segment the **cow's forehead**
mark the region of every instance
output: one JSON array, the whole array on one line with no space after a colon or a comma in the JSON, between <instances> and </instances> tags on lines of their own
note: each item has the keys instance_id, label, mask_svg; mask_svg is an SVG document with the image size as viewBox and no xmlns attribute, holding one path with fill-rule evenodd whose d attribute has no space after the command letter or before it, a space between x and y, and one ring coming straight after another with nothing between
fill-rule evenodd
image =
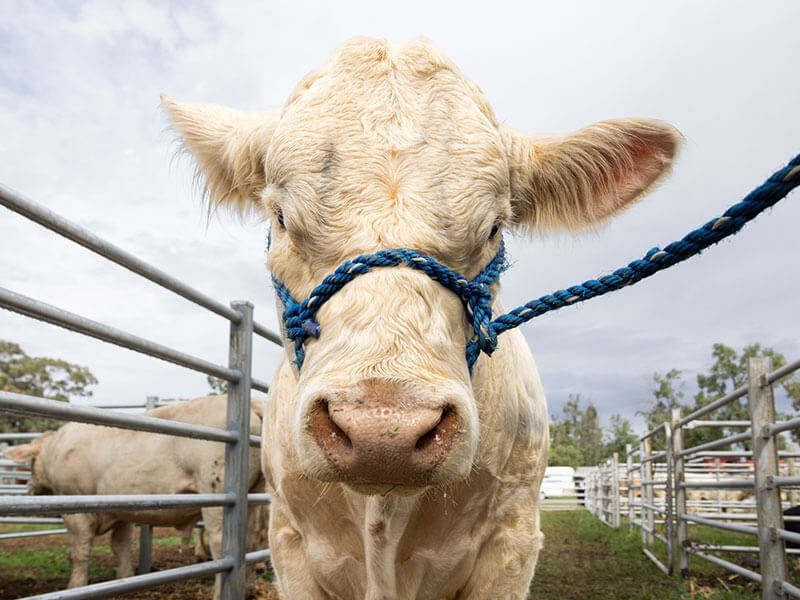
<instances>
[{"instance_id":1,"label":"cow's forehead","mask_svg":"<svg viewBox=\"0 0 800 600\"><path fill-rule=\"evenodd\" d=\"M308 75L297 87L286 103L286 111L326 108L330 116L343 116L357 106L369 112L398 114L429 100L449 102L459 112L478 110L496 128L497 124L490 106L477 86L461 74L455 66L432 44L422 39L403 45L391 45L381 40L355 39L342 45L314 72Z\"/></svg>"},{"instance_id":2,"label":"cow's forehead","mask_svg":"<svg viewBox=\"0 0 800 600\"><path fill-rule=\"evenodd\" d=\"M308 76L288 100L272 140L266 166L268 184L287 190L299 218L308 229L308 238L330 248L332 242L345 255L353 251L372 251L381 247L409 247L420 251L449 255L477 246L495 219L505 220L508 212L508 166L495 119L480 90L456 70L433 46L421 40L398 48L376 40L358 40L341 47L318 71ZM347 219L346 215L364 215L364 219ZM311 250L317 256L325 251L320 247Z\"/></svg>"}]
</instances>

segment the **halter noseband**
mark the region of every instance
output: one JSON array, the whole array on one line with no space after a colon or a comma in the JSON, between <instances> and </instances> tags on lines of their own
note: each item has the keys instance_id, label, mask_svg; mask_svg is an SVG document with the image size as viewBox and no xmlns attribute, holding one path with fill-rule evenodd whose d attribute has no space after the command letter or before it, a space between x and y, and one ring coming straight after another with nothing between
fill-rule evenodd
<instances>
[{"instance_id":1,"label":"halter noseband","mask_svg":"<svg viewBox=\"0 0 800 600\"><path fill-rule=\"evenodd\" d=\"M475 279L469 280L431 257L406 249L381 250L376 253L363 255L345 262L318 285L304 301L297 302L285 286L273 275L272 280L276 291L285 308L282 317L287 337L294 342L295 364L300 371L305 358L304 343L307 337L319 338L320 326L314 317L318 309L336 292L355 277L378 267L406 266L421 271L458 295L464 306L467 318L475 332L466 345L466 360L470 372L481 351L489 355L496 349L498 333L492 321L492 303L494 298L491 288L499 279L500 274L508 267L502 239L494 257Z\"/></svg>"}]
</instances>

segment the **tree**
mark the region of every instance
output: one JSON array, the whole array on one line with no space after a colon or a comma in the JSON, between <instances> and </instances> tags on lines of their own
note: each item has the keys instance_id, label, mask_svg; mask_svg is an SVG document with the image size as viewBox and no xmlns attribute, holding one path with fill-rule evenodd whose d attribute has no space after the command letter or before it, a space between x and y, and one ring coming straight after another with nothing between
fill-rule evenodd
<instances>
[{"instance_id":1,"label":"tree","mask_svg":"<svg viewBox=\"0 0 800 600\"><path fill-rule=\"evenodd\" d=\"M600 461L603 453L602 430L599 425L597 411L590 402L584 411L580 406L580 394L569 396L570 400L566 403L562 410L565 415L563 419L553 416L550 427L551 447L548 465L570 466L593 465Z\"/></svg>"},{"instance_id":2,"label":"tree","mask_svg":"<svg viewBox=\"0 0 800 600\"><path fill-rule=\"evenodd\" d=\"M683 395L680 370L672 369L664 375L654 373L652 379L653 402L648 410L640 413L645 417L649 430L670 419L670 411L675 408L680 408L684 416L709 405L747 383L747 366L749 357L764 356L771 358L773 370L787 364L784 356L773 349L763 347L758 343L746 345L740 353L722 343L714 343L711 352L713 363L708 371L697 375L697 392L694 396L692 405L681 403ZM743 428L699 427L685 431L684 447L691 447L722 438L735 432L740 432ZM748 402L746 396L726 405L714 413L714 420L750 421ZM795 408L800 409L800 383L796 377L789 377L780 384L793 400ZM658 436L654 440L654 450L663 450L663 442ZM745 442L744 447L749 449L749 444Z\"/></svg>"},{"instance_id":3,"label":"tree","mask_svg":"<svg viewBox=\"0 0 800 600\"><path fill-rule=\"evenodd\" d=\"M671 411L676 408L684 408L680 401L685 395L683 391L684 384L681 379L681 371L673 368L662 376L659 372L652 373L651 390L653 397L653 402L648 410L638 413L646 418L648 431L665 422L671 421Z\"/></svg>"},{"instance_id":4,"label":"tree","mask_svg":"<svg viewBox=\"0 0 800 600\"><path fill-rule=\"evenodd\" d=\"M713 364L707 375L700 374L697 376L698 392L695 396L695 410L699 409L747 384L748 378L748 358L760 356L770 358L773 370L786 364L785 357L771 348L763 348L758 342L745 346L740 355L732 348L717 342L712 349ZM715 418L721 420L750 421L750 415L747 395L727 404L715 413ZM742 431L742 428L707 428L697 431L692 442L696 444L716 439ZM744 448L750 448L749 442L744 442ZM784 383L784 387L791 381Z\"/></svg>"},{"instance_id":5,"label":"tree","mask_svg":"<svg viewBox=\"0 0 800 600\"><path fill-rule=\"evenodd\" d=\"M211 375L207 375L207 382L211 389L212 394L216 395L217 394L223 395L228 393L228 382L224 379L215 377Z\"/></svg>"},{"instance_id":6,"label":"tree","mask_svg":"<svg viewBox=\"0 0 800 600\"><path fill-rule=\"evenodd\" d=\"M787 394L792 400L792 407L795 411L795 415L800 412L800 380L797 379L796 376L792 376L788 381L784 381L782 385ZM800 443L800 430L796 429L792 429L792 437L795 443Z\"/></svg>"},{"instance_id":7,"label":"tree","mask_svg":"<svg viewBox=\"0 0 800 600\"><path fill-rule=\"evenodd\" d=\"M18 344L0 339L0 390L69 402L70 397L89 397L93 393L87 388L98 381L88 368L70 363L61 359L28 356ZM2 412L0 416L0 432L29 432L58 428L63 422L56 420Z\"/></svg>"},{"instance_id":8,"label":"tree","mask_svg":"<svg viewBox=\"0 0 800 600\"><path fill-rule=\"evenodd\" d=\"M610 430L606 432L606 438L604 452L605 457L612 456L615 452L619 454L621 460L625 459L628 444L635 446L639 438L633 431L632 425L630 421L618 414L610 416Z\"/></svg>"}]
</instances>

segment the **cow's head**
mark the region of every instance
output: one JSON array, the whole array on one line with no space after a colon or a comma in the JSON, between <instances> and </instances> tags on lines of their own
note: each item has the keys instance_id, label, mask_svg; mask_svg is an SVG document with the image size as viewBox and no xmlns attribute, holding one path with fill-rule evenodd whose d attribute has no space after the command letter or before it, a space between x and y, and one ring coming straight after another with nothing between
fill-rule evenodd
<instances>
[{"instance_id":1,"label":"cow's head","mask_svg":"<svg viewBox=\"0 0 800 600\"><path fill-rule=\"evenodd\" d=\"M32 495L47 495L52 493L52 489L49 483L46 475L44 462L39 459L47 440L55 432L49 431L36 438L28 444L14 446L7 448L3 451L3 456L8 459L16 463L26 465L30 465L31 471L27 486L28 493Z\"/></svg>"},{"instance_id":2,"label":"cow's head","mask_svg":"<svg viewBox=\"0 0 800 600\"><path fill-rule=\"evenodd\" d=\"M244 112L208 104L178 103L165 97L162 102L203 176L212 206L225 205L238 211L263 213L271 219L268 267L297 300L304 298L345 260L382 249L406 248L428 255L471 280L497 254L503 230L583 229L605 221L642 195L668 170L681 135L671 126L654 120L605 121L564 136L531 137L498 124L483 94L428 42L419 40L398 48L381 41L359 39L343 44L320 69L305 78L280 110ZM327 481L345 481L366 491L394 486L419 486L456 480L469 474L479 437L478 411L472 386L483 385L480 360L471 376L465 360L465 345L473 333L460 298L425 274L407 267L375 269L342 287L316 314L322 335L306 340L304 365L294 373L297 381L292 429L305 473ZM286 342L289 360L295 360L293 344Z\"/></svg>"}]
</instances>

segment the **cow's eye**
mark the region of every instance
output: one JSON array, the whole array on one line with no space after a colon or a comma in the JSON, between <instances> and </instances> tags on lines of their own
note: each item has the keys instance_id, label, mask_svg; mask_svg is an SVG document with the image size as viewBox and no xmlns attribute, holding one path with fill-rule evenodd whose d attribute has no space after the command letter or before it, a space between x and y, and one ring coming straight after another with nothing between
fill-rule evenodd
<instances>
[{"instance_id":1,"label":"cow's eye","mask_svg":"<svg viewBox=\"0 0 800 600\"><path fill-rule=\"evenodd\" d=\"M489 239L493 239L497 234L499 231L500 226L499 222L495 222L491 230L489 237Z\"/></svg>"},{"instance_id":2,"label":"cow's eye","mask_svg":"<svg viewBox=\"0 0 800 600\"><path fill-rule=\"evenodd\" d=\"M284 216L282 211L279 207L275 207L274 209L276 221L282 229L285 229Z\"/></svg>"}]
</instances>

